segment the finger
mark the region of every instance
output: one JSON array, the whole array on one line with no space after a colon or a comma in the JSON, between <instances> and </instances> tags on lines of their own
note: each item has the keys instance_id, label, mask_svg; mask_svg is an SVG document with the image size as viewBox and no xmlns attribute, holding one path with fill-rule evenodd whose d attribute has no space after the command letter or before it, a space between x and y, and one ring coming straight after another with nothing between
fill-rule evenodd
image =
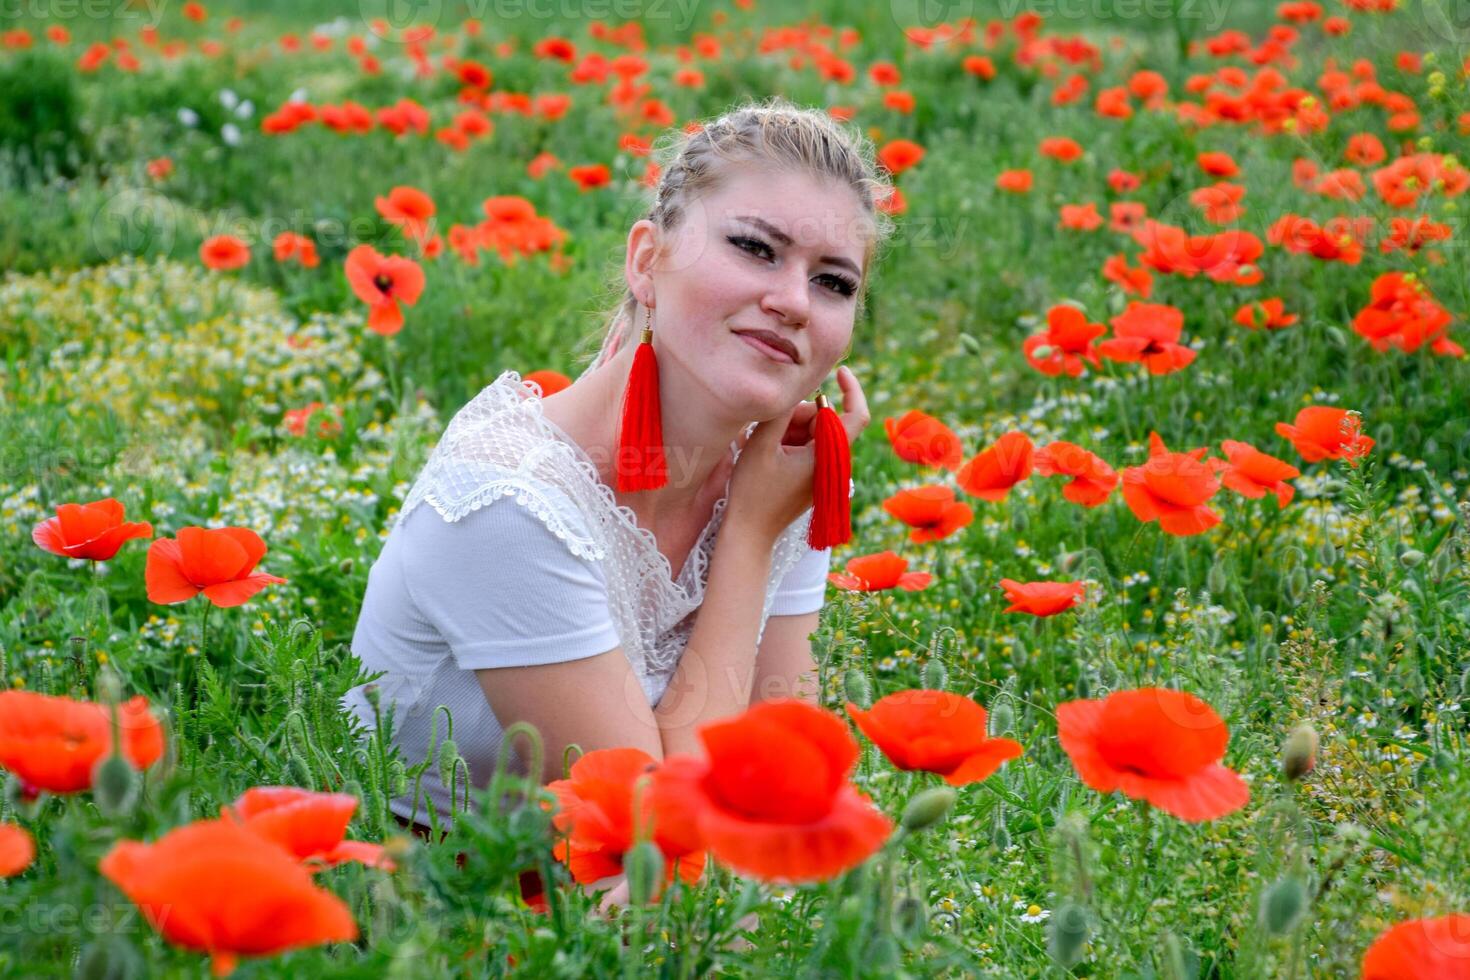
<instances>
[{"instance_id":1,"label":"finger","mask_svg":"<svg viewBox=\"0 0 1470 980\"><path fill-rule=\"evenodd\" d=\"M782 443L786 445L799 446L807 444L814 436L813 425L818 409L815 402L803 401L797 405L792 414L791 419L783 436Z\"/></svg>"},{"instance_id":2,"label":"finger","mask_svg":"<svg viewBox=\"0 0 1470 980\"><path fill-rule=\"evenodd\" d=\"M843 395L844 422L847 426L850 438L854 440L869 425L870 417L867 401L861 385L856 376L847 366L844 365L838 369L837 376L838 382Z\"/></svg>"}]
</instances>

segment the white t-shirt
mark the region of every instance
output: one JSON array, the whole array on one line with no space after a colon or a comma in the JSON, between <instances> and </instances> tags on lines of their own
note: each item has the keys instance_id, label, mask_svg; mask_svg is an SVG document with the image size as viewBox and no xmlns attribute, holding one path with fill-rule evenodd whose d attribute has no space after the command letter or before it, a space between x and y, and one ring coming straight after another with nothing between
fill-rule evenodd
<instances>
[{"instance_id":1,"label":"white t-shirt","mask_svg":"<svg viewBox=\"0 0 1470 980\"><path fill-rule=\"evenodd\" d=\"M431 507L418 506L394 524L371 571L351 649L369 671L385 671L376 682L381 713L394 715L394 738L406 766L418 764L449 735L441 704L452 714L454 739L475 787L484 787L493 774L503 732L473 671L480 668L537 665L589 658L623 645L609 598L608 561L575 554L544 516L516 499L498 495L451 522ZM687 633L702 598L718 520L712 518L679 573L670 580L667 560L648 589L618 590L620 596L678 595L689 601L673 608L679 622L654 622L653 631L665 641ZM766 616L810 613L822 608L831 550L806 550L775 583ZM466 789L461 781L453 807L436 762L422 774L416 820L427 824L426 805L434 805L443 824L466 805ZM672 665L639 676L651 706L656 706L673 671ZM348 692L343 701L372 732L375 712L359 686ZM541 500L558 501L560 517L575 522L577 513L556 487L540 484ZM407 794L390 800L391 810L405 817L416 817L412 779ZM652 535L625 527L624 547L656 549ZM661 564L644 555L635 566L652 570ZM555 429L536 429L546 439L556 439Z\"/></svg>"}]
</instances>

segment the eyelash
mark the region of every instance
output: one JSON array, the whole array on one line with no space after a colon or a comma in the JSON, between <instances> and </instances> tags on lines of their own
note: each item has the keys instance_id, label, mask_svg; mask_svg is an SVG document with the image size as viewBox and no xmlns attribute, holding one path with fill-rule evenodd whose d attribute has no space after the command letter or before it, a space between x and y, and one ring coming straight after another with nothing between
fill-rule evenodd
<instances>
[{"instance_id":1,"label":"eyelash","mask_svg":"<svg viewBox=\"0 0 1470 980\"><path fill-rule=\"evenodd\" d=\"M818 279L829 280L835 285L829 287L837 294L846 297L852 296L856 291L858 284L848 277L832 274L825 274ZM727 239L738 248L756 256L761 253L746 247L752 245L764 250L767 255L773 255L772 249L768 244L761 240L744 236L731 236Z\"/></svg>"}]
</instances>

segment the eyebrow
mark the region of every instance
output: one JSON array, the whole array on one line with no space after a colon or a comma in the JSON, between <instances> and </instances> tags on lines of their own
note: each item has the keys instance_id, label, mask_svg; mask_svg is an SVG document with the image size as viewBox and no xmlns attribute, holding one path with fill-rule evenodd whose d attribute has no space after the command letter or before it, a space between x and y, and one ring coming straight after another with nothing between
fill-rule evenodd
<instances>
[{"instance_id":1,"label":"eyebrow","mask_svg":"<svg viewBox=\"0 0 1470 980\"><path fill-rule=\"evenodd\" d=\"M737 220L743 221L762 229L779 243L785 246L794 245L794 239L763 219L753 215L736 215ZM849 270L861 279L863 274L856 264L844 257L827 255L820 257L819 261L841 267Z\"/></svg>"}]
</instances>

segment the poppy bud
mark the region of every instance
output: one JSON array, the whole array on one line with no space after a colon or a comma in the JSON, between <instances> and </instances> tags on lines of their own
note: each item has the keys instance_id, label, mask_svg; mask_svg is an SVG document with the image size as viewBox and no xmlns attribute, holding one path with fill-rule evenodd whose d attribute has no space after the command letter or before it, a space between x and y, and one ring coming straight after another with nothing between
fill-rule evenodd
<instances>
[{"instance_id":1,"label":"poppy bud","mask_svg":"<svg viewBox=\"0 0 1470 980\"><path fill-rule=\"evenodd\" d=\"M403 795L407 790L407 780L406 767L401 760L395 759L389 765L389 782L393 795Z\"/></svg>"},{"instance_id":2,"label":"poppy bud","mask_svg":"<svg viewBox=\"0 0 1470 980\"><path fill-rule=\"evenodd\" d=\"M1307 909L1308 899L1304 883L1295 874L1289 874L1272 883L1263 894L1260 904L1259 916L1261 925L1272 935L1279 936L1289 933L1297 926Z\"/></svg>"},{"instance_id":3,"label":"poppy bud","mask_svg":"<svg viewBox=\"0 0 1470 980\"><path fill-rule=\"evenodd\" d=\"M912 832L922 831L942 820L951 809L957 798L957 792L950 786L939 786L923 790L910 799L903 812L901 822L905 830Z\"/></svg>"},{"instance_id":4,"label":"poppy bud","mask_svg":"<svg viewBox=\"0 0 1470 980\"><path fill-rule=\"evenodd\" d=\"M104 666L98 673L95 689L98 701L107 705L116 705L122 700L122 688L120 680L114 670L109 666Z\"/></svg>"},{"instance_id":5,"label":"poppy bud","mask_svg":"<svg viewBox=\"0 0 1470 980\"><path fill-rule=\"evenodd\" d=\"M1286 590L1290 601L1294 604L1300 604L1305 597L1309 587L1308 575L1304 567L1297 565L1288 575L1286 581Z\"/></svg>"},{"instance_id":6,"label":"poppy bud","mask_svg":"<svg viewBox=\"0 0 1470 980\"><path fill-rule=\"evenodd\" d=\"M645 905L652 901L664 876L664 860L660 849L649 840L637 842L624 856L623 865L629 887L630 902L635 905Z\"/></svg>"},{"instance_id":7,"label":"poppy bud","mask_svg":"<svg viewBox=\"0 0 1470 980\"><path fill-rule=\"evenodd\" d=\"M369 683L363 687L362 693L372 708L376 711L380 708L381 692L377 683Z\"/></svg>"},{"instance_id":8,"label":"poppy bud","mask_svg":"<svg viewBox=\"0 0 1470 980\"><path fill-rule=\"evenodd\" d=\"M946 688L948 678L947 671L942 662L936 659L929 659L921 672L921 682L924 688L930 690L942 690Z\"/></svg>"},{"instance_id":9,"label":"poppy bud","mask_svg":"<svg viewBox=\"0 0 1470 980\"><path fill-rule=\"evenodd\" d=\"M959 339L962 346L971 354L979 354L983 352L984 348L977 338L966 332L960 332Z\"/></svg>"},{"instance_id":10,"label":"poppy bud","mask_svg":"<svg viewBox=\"0 0 1470 980\"><path fill-rule=\"evenodd\" d=\"M1434 579L1437 583L1445 580L1458 565L1454 547L1445 546L1439 549L1435 554L1431 562L1431 571ZM3 668L3 660L0 660L0 668Z\"/></svg>"},{"instance_id":11,"label":"poppy bud","mask_svg":"<svg viewBox=\"0 0 1470 980\"><path fill-rule=\"evenodd\" d=\"M995 847L1000 851L1005 852L1011 845L1012 841L1005 822L1003 812L998 811L996 821L991 840Z\"/></svg>"},{"instance_id":12,"label":"poppy bud","mask_svg":"<svg viewBox=\"0 0 1470 980\"><path fill-rule=\"evenodd\" d=\"M453 783L456 766L460 757L458 751L456 742L452 739L446 739L441 745L438 760L440 779L447 788Z\"/></svg>"},{"instance_id":13,"label":"poppy bud","mask_svg":"<svg viewBox=\"0 0 1470 980\"><path fill-rule=\"evenodd\" d=\"M1320 563L1329 568L1336 564L1338 557L1337 549L1330 539L1324 538L1317 550L1317 556Z\"/></svg>"},{"instance_id":14,"label":"poppy bud","mask_svg":"<svg viewBox=\"0 0 1470 980\"><path fill-rule=\"evenodd\" d=\"M1228 587L1228 579L1224 561L1215 561L1206 576L1206 586L1213 595L1223 595Z\"/></svg>"},{"instance_id":15,"label":"poppy bud","mask_svg":"<svg viewBox=\"0 0 1470 980\"><path fill-rule=\"evenodd\" d=\"M1408 549L1399 556L1400 563L1407 568L1413 568L1423 562L1425 556L1422 551L1415 549Z\"/></svg>"},{"instance_id":16,"label":"poppy bud","mask_svg":"<svg viewBox=\"0 0 1470 980\"><path fill-rule=\"evenodd\" d=\"M113 752L102 759L97 765L93 774L93 798L98 807L105 815L112 816L123 815L130 811L136 799L138 786L138 775L120 752Z\"/></svg>"},{"instance_id":17,"label":"poppy bud","mask_svg":"<svg viewBox=\"0 0 1470 980\"><path fill-rule=\"evenodd\" d=\"M1089 934L1088 917L1085 909L1074 901L1066 900L1056 909L1048 922L1047 937L1048 951L1062 968L1070 968L1080 960Z\"/></svg>"},{"instance_id":18,"label":"poppy bud","mask_svg":"<svg viewBox=\"0 0 1470 980\"><path fill-rule=\"evenodd\" d=\"M1085 670L1079 671L1075 686L1075 694L1078 699L1086 700L1090 698L1092 691L1092 682L1090 674Z\"/></svg>"},{"instance_id":19,"label":"poppy bud","mask_svg":"<svg viewBox=\"0 0 1470 980\"><path fill-rule=\"evenodd\" d=\"M354 563L351 558L343 559L339 564L339 573L345 575L352 573Z\"/></svg>"},{"instance_id":20,"label":"poppy bud","mask_svg":"<svg viewBox=\"0 0 1470 980\"><path fill-rule=\"evenodd\" d=\"M79 956L74 976L79 980L131 980L144 976L144 969L139 954L130 942L116 934L105 934L88 943Z\"/></svg>"},{"instance_id":21,"label":"poppy bud","mask_svg":"<svg viewBox=\"0 0 1470 980\"><path fill-rule=\"evenodd\" d=\"M1319 744L1318 734L1310 724L1303 723L1292 730L1283 745L1282 754L1282 766L1284 774L1289 781L1297 781L1313 769Z\"/></svg>"},{"instance_id":22,"label":"poppy bud","mask_svg":"<svg viewBox=\"0 0 1470 980\"><path fill-rule=\"evenodd\" d=\"M865 711L872 707L872 693L871 686L866 676L856 668L849 668L844 675L844 687L847 700L852 701Z\"/></svg>"},{"instance_id":23,"label":"poppy bud","mask_svg":"<svg viewBox=\"0 0 1470 980\"><path fill-rule=\"evenodd\" d=\"M294 752L288 754L287 763L287 775L294 785L307 788L315 786L315 778L310 767L302 757Z\"/></svg>"},{"instance_id":24,"label":"poppy bud","mask_svg":"<svg viewBox=\"0 0 1470 980\"><path fill-rule=\"evenodd\" d=\"M864 958L875 970L881 972L887 969L895 969L901 964L901 956L896 942L893 937L879 934L867 947Z\"/></svg>"},{"instance_id":25,"label":"poppy bud","mask_svg":"<svg viewBox=\"0 0 1470 980\"><path fill-rule=\"evenodd\" d=\"M998 737L1012 730L1014 725L1014 713L1008 701L1001 701L992 706L989 717L989 734L993 737Z\"/></svg>"}]
</instances>

